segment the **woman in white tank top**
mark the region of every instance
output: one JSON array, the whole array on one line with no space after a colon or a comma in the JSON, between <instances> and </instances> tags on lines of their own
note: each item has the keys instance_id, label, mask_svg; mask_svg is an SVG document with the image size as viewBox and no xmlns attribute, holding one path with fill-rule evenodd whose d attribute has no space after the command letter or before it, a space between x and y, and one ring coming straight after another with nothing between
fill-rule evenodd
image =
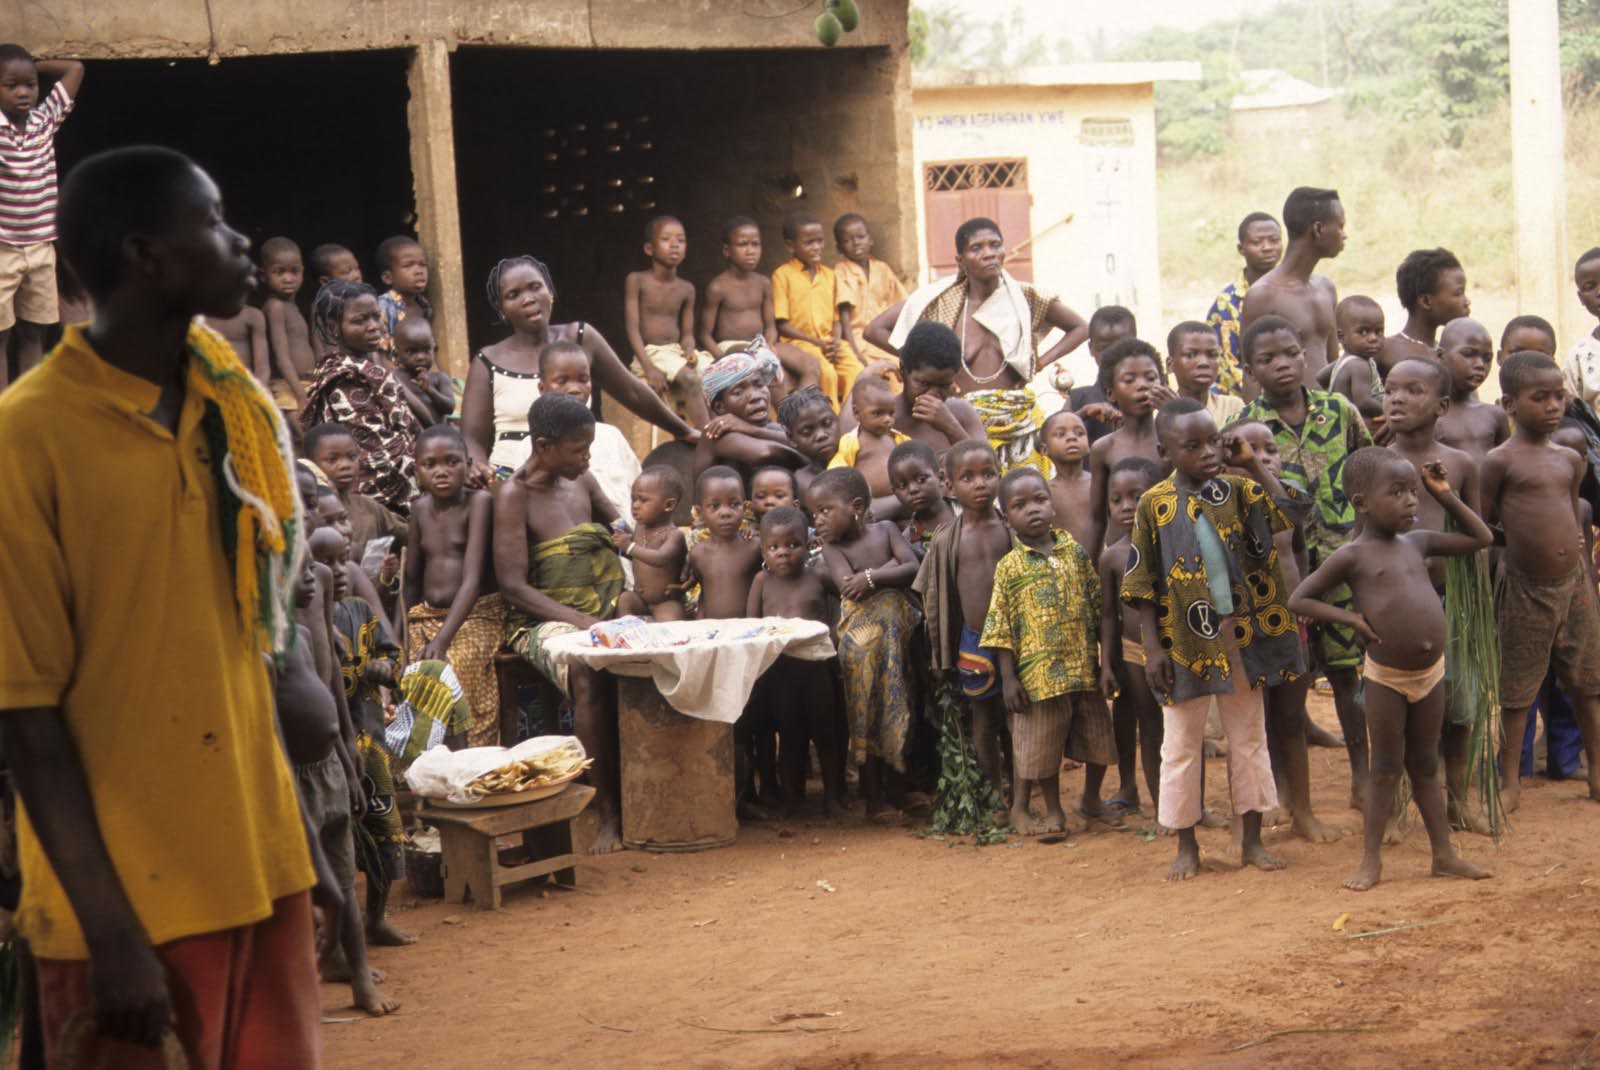
<instances>
[{"instance_id":1,"label":"woman in white tank top","mask_svg":"<svg viewBox=\"0 0 1600 1070\"><path fill-rule=\"evenodd\" d=\"M693 440L699 437L644 381L631 373L600 333L582 322L555 325L548 322L556 292L547 266L529 255L501 260L489 274L487 289L491 306L512 331L511 336L480 351L470 363L461 406L461 424L475 472L486 480L494 473L510 474L525 461L530 451L527 435L527 411L538 394L538 356L549 342L570 341L582 347L589 356L594 387L613 397L636 415L680 438Z\"/></svg>"}]
</instances>

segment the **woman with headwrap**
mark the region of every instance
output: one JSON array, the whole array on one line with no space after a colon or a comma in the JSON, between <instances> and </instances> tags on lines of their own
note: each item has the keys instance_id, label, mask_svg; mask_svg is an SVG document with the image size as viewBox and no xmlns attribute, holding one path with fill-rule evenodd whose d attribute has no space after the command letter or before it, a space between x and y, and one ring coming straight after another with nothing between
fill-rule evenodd
<instances>
[{"instance_id":1,"label":"woman with headwrap","mask_svg":"<svg viewBox=\"0 0 1600 1070\"><path fill-rule=\"evenodd\" d=\"M954 383L958 392L977 409L1004 470L1031 463L1047 475L1053 470L1037 446L1043 416L1029 382L1038 371L1070 352L1087 338L1087 323L1062 302L1017 279L1004 269L1005 249L999 226L990 219L976 218L963 223L955 235L958 275L922 286L901 303L887 309L866 328L865 337L871 343L896 354L917 322L938 322L954 331L962 343L962 367ZM1060 328L1064 337L1041 356L1037 344L1052 328Z\"/></svg>"},{"instance_id":2,"label":"woman with headwrap","mask_svg":"<svg viewBox=\"0 0 1600 1070\"><path fill-rule=\"evenodd\" d=\"M487 479L489 474L514 472L530 454L526 415L539 393L539 353L550 342L567 341L579 345L589 355L594 385L640 417L680 438L694 438L697 434L639 378L631 374L599 331L584 322L554 324L549 321L556 291L547 265L527 254L499 261L488 275L487 294L490 305L513 333L476 354L469 367L461 408L461 424L475 473Z\"/></svg>"}]
</instances>

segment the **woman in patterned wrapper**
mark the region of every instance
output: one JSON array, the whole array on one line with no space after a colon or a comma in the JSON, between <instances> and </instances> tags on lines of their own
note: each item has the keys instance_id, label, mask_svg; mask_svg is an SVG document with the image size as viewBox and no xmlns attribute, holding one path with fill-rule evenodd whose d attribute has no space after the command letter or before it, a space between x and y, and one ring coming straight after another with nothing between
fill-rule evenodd
<instances>
[{"instance_id":1,"label":"woman in patterned wrapper","mask_svg":"<svg viewBox=\"0 0 1600 1070\"><path fill-rule=\"evenodd\" d=\"M904 301L885 310L865 330L867 342L897 354L916 323L932 320L951 328L961 340L963 365L955 387L978 411L1004 471L1030 464L1049 479L1054 469L1039 447L1040 431L1045 415L1029 382L1036 373L1081 345L1089 335L1086 321L1059 300L1012 276L1004 267L1006 251L998 224L988 218L974 218L960 225L955 234L958 270L954 279L939 279L918 289ZM1055 327L1064 332L1059 341L1040 356L1037 345Z\"/></svg>"},{"instance_id":2,"label":"woman in patterned wrapper","mask_svg":"<svg viewBox=\"0 0 1600 1070\"><path fill-rule=\"evenodd\" d=\"M347 426L361 451L359 491L375 498L399 517L408 517L415 490L413 447L421 428L407 401L403 387L379 355L386 335L375 289L363 283L332 279L318 291L312 307L312 325L330 351L319 363L299 419L304 430L329 422Z\"/></svg>"}]
</instances>

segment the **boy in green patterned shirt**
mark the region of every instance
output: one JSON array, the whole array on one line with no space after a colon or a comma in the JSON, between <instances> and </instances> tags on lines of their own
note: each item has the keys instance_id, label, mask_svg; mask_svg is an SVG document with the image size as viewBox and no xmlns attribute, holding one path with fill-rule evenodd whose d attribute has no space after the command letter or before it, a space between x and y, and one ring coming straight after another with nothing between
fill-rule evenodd
<instances>
[{"instance_id":1,"label":"boy in green patterned shirt","mask_svg":"<svg viewBox=\"0 0 1600 1070\"><path fill-rule=\"evenodd\" d=\"M1358 411L1345 396L1303 387L1305 361L1300 332L1284 318L1268 315L1254 321L1241 338L1242 358L1262 392L1237 419L1263 423L1270 429L1279 448L1283 478L1310 496L1314 506L1304 532L1310 567L1314 571L1351 537L1356 525L1356 515L1342 488L1342 467L1351 453L1374 443ZM1368 767L1367 721L1358 693L1362 651L1351 628L1322 622L1314 628L1309 646L1314 664L1322 668L1330 684L1351 766L1351 808L1360 809ZM1326 601L1342 609L1350 609L1352 596L1347 584L1328 592Z\"/></svg>"},{"instance_id":2,"label":"boy in green patterned shirt","mask_svg":"<svg viewBox=\"0 0 1600 1070\"><path fill-rule=\"evenodd\" d=\"M999 501L1015 537L1014 548L996 564L990 607L979 646L996 650L1013 743L1013 794L1010 823L1017 832L1033 831L1029 806L1031 791L1036 784L1044 797L1046 819L1038 831L1058 833L1066 828L1060 800L1059 773L1063 753L1084 762L1087 774L1079 814L1121 826L1103 810L1099 790L1107 768L1117 760L1111 720L1099 688L1098 639L1101 597L1098 575L1085 550L1070 535L1054 526L1056 516L1046 481L1037 470L1025 466L1008 473L1000 484Z\"/></svg>"}]
</instances>

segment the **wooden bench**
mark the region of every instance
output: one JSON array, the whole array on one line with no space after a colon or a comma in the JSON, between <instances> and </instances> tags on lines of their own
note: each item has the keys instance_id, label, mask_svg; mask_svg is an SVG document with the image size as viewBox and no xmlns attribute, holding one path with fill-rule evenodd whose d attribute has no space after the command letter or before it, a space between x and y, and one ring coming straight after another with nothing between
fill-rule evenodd
<instances>
[{"instance_id":1,"label":"wooden bench","mask_svg":"<svg viewBox=\"0 0 1600 1070\"><path fill-rule=\"evenodd\" d=\"M421 819L438 827L441 838L441 868L447 902L466 902L469 897L480 909L500 909L501 888L553 874L557 883L576 886L576 866L583 857L575 852L575 821L596 793L593 788L575 783L568 785L560 794L539 801L482 809L447 809L428 804L420 812ZM529 861L515 865L500 865L496 837L520 832Z\"/></svg>"}]
</instances>

